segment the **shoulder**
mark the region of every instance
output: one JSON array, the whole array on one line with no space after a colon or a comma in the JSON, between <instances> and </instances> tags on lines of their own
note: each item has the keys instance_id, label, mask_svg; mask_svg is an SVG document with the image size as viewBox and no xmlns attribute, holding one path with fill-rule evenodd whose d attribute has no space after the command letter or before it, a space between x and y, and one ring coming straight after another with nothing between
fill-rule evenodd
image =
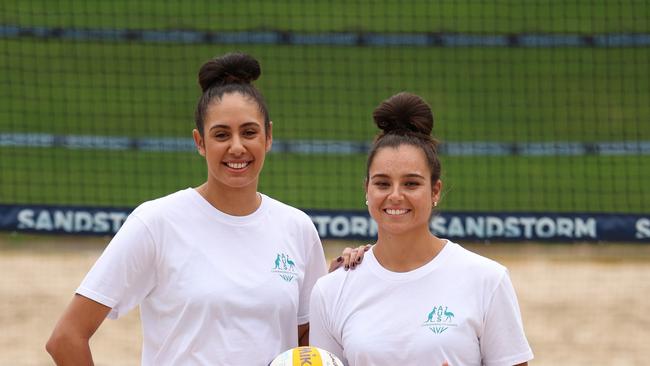
<instances>
[{"instance_id":1,"label":"shoulder","mask_svg":"<svg viewBox=\"0 0 650 366\"><path fill-rule=\"evenodd\" d=\"M312 220L307 214L300 210L270 197L263 195L266 207L266 224L275 227L280 228L285 236L293 239L288 242L311 253L318 253L317 255L325 260L321 241L315 226Z\"/></svg>"},{"instance_id":2,"label":"shoulder","mask_svg":"<svg viewBox=\"0 0 650 366\"><path fill-rule=\"evenodd\" d=\"M495 281L499 281L507 271L506 267L496 261L473 252L453 242L447 242L451 250L450 260L453 266L466 273L472 273L479 278L484 279L490 279Z\"/></svg>"},{"instance_id":3,"label":"shoulder","mask_svg":"<svg viewBox=\"0 0 650 366\"><path fill-rule=\"evenodd\" d=\"M328 273L317 280L315 287L315 289L318 289L321 295L328 299L334 299L338 293L340 293L344 286L349 276L352 271L346 271L342 268L338 268L332 272Z\"/></svg>"},{"instance_id":4,"label":"shoulder","mask_svg":"<svg viewBox=\"0 0 650 366\"><path fill-rule=\"evenodd\" d=\"M304 225L306 224L313 227L313 223L310 218L306 213L299 209L282 202L266 195L263 195L263 198L267 203L269 207L269 213L274 220L283 221L289 223L296 223Z\"/></svg>"},{"instance_id":5,"label":"shoulder","mask_svg":"<svg viewBox=\"0 0 650 366\"><path fill-rule=\"evenodd\" d=\"M377 266L373 259L369 258L372 254L368 251L362 264L358 266L353 270L345 270L341 267L319 278L317 282L317 286L320 290L322 294L331 299L339 298L343 295L355 297L357 295L369 286L376 288L379 284L375 273L371 267Z\"/></svg>"},{"instance_id":6,"label":"shoulder","mask_svg":"<svg viewBox=\"0 0 650 366\"><path fill-rule=\"evenodd\" d=\"M138 217L142 221L146 223L151 223L161 219L167 216L172 216L178 213L186 212L187 207L192 203L192 195L191 188L178 191L159 198L144 202L134 209L130 216Z\"/></svg>"},{"instance_id":7,"label":"shoulder","mask_svg":"<svg viewBox=\"0 0 650 366\"><path fill-rule=\"evenodd\" d=\"M450 278L455 278L458 286L462 287L470 297L467 301L475 300L481 309L487 309L488 305L492 300L497 290L505 283L509 281L508 271L506 267L499 263L493 260L468 250L454 243L447 243L451 244L450 249L453 249L448 261L446 263L444 274Z\"/></svg>"}]
</instances>

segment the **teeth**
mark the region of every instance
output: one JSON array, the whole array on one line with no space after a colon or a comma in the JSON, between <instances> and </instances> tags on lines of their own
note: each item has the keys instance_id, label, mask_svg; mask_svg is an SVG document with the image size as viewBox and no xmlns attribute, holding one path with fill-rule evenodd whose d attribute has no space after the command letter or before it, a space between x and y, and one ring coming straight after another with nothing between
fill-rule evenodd
<instances>
[{"instance_id":1,"label":"teeth","mask_svg":"<svg viewBox=\"0 0 650 366\"><path fill-rule=\"evenodd\" d=\"M404 209L387 209L384 211L390 215L400 215L404 214L408 212L408 210Z\"/></svg>"},{"instance_id":2,"label":"teeth","mask_svg":"<svg viewBox=\"0 0 650 366\"><path fill-rule=\"evenodd\" d=\"M227 166L234 169L241 169L247 166L249 164L246 162L236 163L230 162L226 164L228 165Z\"/></svg>"}]
</instances>

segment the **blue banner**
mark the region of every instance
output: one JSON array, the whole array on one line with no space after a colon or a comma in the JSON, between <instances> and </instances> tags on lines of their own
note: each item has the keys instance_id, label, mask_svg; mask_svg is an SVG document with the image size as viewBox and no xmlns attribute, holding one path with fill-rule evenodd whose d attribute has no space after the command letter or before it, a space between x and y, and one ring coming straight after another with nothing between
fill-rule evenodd
<instances>
[{"instance_id":1,"label":"blue banner","mask_svg":"<svg viewBox=\"0 0 650 366\"><path fill-rule=\"evenodd\" d=\"M124 208L94 207L66 206L17 205L0 205L0 230L50 234L110 235L115 234L132 210Z\"/></svg>"},{"instance_id":2,"label":"blue banner","mask_svg":"<svg viewBox=\"0 0 650 366\"><path fill-rule=\"evenodd\" d=\"M444 212L432 217L430 224L431 231L438 236L454 240L505 241L596 241L641 242L650 243L650 215L566 213L493 213L471 212ZM111 235L116 233L132 210L127 208L23 205L0 205L0 230L50 234ZM322 239L337 239L373 241L377 234L377 223L364 211L305 210L312 220Z\"/></svg>"},{"instance_id":3,"label":"blue banner","mask_svg":"<svg viewBox=\"0 0 650 366\"><path fill-rule=\"evenodd\" d=\"M551 213L493 213L471 212L444 212L432 217L430 224L431 232L440 237L456 240L503 241L584 241L650 242L650 216L617 214ZM334 211L306 211L311 217L322 238L373 240L377 234L377 226L367 212L359 211L338 212Z\"/></svg>"}]
</instances>

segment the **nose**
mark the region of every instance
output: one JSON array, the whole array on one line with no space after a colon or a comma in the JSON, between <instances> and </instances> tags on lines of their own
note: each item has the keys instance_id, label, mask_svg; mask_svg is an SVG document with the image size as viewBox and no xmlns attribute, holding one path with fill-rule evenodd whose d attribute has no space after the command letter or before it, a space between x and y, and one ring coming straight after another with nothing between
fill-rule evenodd
<instances>
[{"instance_id":1,"label":"nose","mask_svg":"<svg viewBox=\"0 0 650 366\"><path fill-rule=\"evenodd\" d=\"M228 151L231 154L236 156L239 155L243 154L245 152L245 148L243 144L240 136L236 135L232 138Z\"/></svg>"},{"instance_id":2,"label":"nose","mask_svg":"<svg viewBox=\"0 0 650 366\"><path fill-rule=\"evenodd\" d=\"M402 195L399 184L395 184L389 193L388 198L391 202L395 202L396 203L401 201L402 197Z\"/></svg>"}]
</instances>

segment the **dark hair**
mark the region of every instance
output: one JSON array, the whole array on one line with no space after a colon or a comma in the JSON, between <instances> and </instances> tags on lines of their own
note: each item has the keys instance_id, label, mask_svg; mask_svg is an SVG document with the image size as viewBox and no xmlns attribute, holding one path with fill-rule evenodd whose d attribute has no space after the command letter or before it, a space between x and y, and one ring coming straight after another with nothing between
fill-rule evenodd
<instances>
[{"instance_id":1,"label":"dark hair","mask_svg":"<svg viewBox=\"0 0 650 366\"><path fill-rule=\"evenodd\" d=\"M431 135L433 127L433 114L429 105L420 97L414 94L402 92L383 101L373 112L373 118L377 126L382 130L375 139L368 156L366 174L366 181L368 181L370 166L377 152L381 149L387 147L396 148L404 144L412 145L421 149L425 154L431 173L431 182L433 186L441 177L441 165L438 157L437 148L438 142Z\"/></svg>"},{"instance_id":2,"label":"dark hair","mask_svg":"<svg viewBox=\"0 0 650 366\"><path fill-rule=\"evenodd\" d=\"M250 55L242 53L228 53L222 56L214 58L204 63L201 67L198 74L198 81L202 90L202 94L198 102L195 114L195 121L197 130L203 135L205 118L207 109L212 102L221 100L224 94L239 93L256 103L264 118L264 122L265 132L269 130L270 123L270 119L267 107L263 96L259 90L251 83L257 80L261 73L260 63Z\"/></svg>"}]
</instances>

